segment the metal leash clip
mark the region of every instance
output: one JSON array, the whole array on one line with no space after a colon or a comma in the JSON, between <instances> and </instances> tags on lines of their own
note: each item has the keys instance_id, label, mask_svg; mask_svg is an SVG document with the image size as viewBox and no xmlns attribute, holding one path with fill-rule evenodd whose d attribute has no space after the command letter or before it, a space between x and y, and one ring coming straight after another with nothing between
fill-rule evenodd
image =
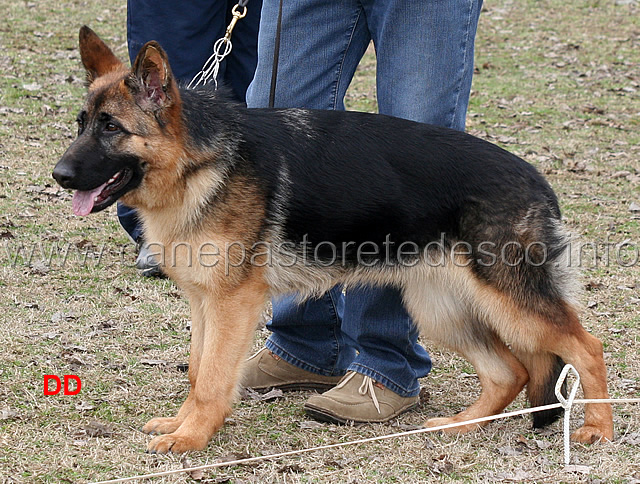
<instances>
[{"instance_id":1,"label":"metal leash clip","mask_svg":"<svg viewBox=\"0 0 640 484\"><path fill-rule=\"evenodd\" d=\"M246 16L247 12L247 7L245 6L241 7L243 8L242 12L239 11L240 3L237 3L232 9L232 13L233 17L229 25L226 30L225 36L224 38L228 41L230 40L233 30L235 26L238 21Z\"/></svg>"},{"instance_id":2,"label":"metal leash clip","mask_svg":"<svg viewBox=\"0 0 640 484\"><path fill-rule=\"evenodd\" d=\"M216 89L218 88L217 77L221 63L227 55L231 52L232 48L231 35L238 21L246 16L247 12L247 6L248 0L241 0L231 9L232 18L226 30L225 35L214 43L213 49L213 53L207 60L200 71L194 77L187 86L188 89L192 89L201 85L205 85L213 79Z\"/></svg>"}]
</instances>

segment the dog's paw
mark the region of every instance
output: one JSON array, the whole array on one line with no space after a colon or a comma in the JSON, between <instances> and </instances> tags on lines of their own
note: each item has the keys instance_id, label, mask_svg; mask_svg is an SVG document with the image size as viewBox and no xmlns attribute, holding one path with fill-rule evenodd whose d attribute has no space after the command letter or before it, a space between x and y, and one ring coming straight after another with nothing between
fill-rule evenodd
<instances>
[{"instance_id":1,"label":"dog's paw","mask_svg":"<svg viewBox=\"0 0 640 484\"><path fill-rule=\"evenodd\" d=\"M459 418L453 417L447 418L433 418L426 421L423 426L429 428L437 427L454 424L457 424L465 420ZM462 433L466 433L480 428L480 424L474 423L476 424L465 425L461 425L454 427L443 429L441 431L449 434Z\"/></svg>"},{"instance_id":2,"label":"dog's paw","mask_svg":"<svg viewBox=\"0 0 640 484\"><path fill-rule=\"evenodd\" d=\"M613 430L608 428L603 430L595 426L585 425L576 430L571 436L571 439L576 442L587 444L593 444L603 440L613 441Z\"/></svg>"},{"instance_id":3,"label":"dog's paw","mask_svg":"<svg viewBox=\"0 0 640 484\"><path fill-rule=\"evenodd\" d=\"M183 435L179 432L169 434L158 436L152 439L148 445L148 452L154 454L156 453L165 454L170 452L176 454L181 454L190 451L202 450L208 445L208 439L197 436Z\"/></svg>"},{"instance_id":4,"label":"dog's paw","mask_svg":"<svg viewBox=\"0 0 640 484\"><path fill-rule=\"evenodd\" d=\"M181 423L178 419L174 418L153 418L142 427L142 432L152 435L155 434L168 434L176 431Z\"/></svg>"}]
</instances>

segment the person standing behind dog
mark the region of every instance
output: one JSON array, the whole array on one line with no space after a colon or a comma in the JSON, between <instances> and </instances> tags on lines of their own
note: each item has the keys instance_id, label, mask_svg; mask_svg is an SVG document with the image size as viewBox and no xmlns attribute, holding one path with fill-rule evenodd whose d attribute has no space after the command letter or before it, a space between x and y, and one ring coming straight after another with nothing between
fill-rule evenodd
<instances>
[{"instance_id":1,"label":"person standing behind dog","mask_svg":"<svg viewBox=\"0 0 640 484\"><path fill-rule=\"evenodd\" d=\"M180 4L167 0L127 0L127 22L128 52L132 63L140 50L147 41L157 40L168 54L173 73L177 79L186 84L197 74L213 52L213 44L224 35L231 18L231 9L238 1L220 0L194 0ZM233 48L230 54L221 64L217 81L229 87L236 99L245 102L247 88L253 78L257 62L257 42L262 0L251 0L246 16L235 25L232 41ZM141 226L134 209L119 203L117 209L119 222L140 248L136 264L144 276L156 276L161 274L161 270L144 241Z\"/></svg>"},{"instance_id":2,"label":"person standing behind dog","mask_svg":"<svg viewBox=\"0 0 640 484\"><path fill-rule=\"evenodd\" d=\"M483 0L450 0L410 2L395 0L352 0L336 2L309 0L284 0L283 5L275 107L289 107L344 110L344 97L358 64L372 40L375 46L377 62L377 93L379 113L464 130L473 72L474 40ZM403 305L400 292L392 288L360 287L343 294L342 287L335 287L321 298L297 305L293 296L273 301L273 319L267 326L272 332L264 348L248 360L244 384L255 389L280 388L292 390L313 388L328 391L311 397L305 404L305 411L314 418L334 422L384 422L416 406L419 392L418 378L426 376L432 367L428 352L417 343L418 333ZM258 64L255 77L247 92L247 105L254 108L268 106L279 5L278 0L264 0L258 42Z\"/></svg>"}]
</instances>

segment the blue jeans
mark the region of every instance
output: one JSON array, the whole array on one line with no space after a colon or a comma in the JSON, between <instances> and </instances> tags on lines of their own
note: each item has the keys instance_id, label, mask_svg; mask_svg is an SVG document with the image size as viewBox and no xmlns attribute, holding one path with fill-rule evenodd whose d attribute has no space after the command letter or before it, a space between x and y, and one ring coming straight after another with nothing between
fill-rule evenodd
<instances>
[{"instance_id":1,"label":"blue jeans","mask_svg":"<svg viewBox=\"0 0 640 484\"><path fill-rule=\"evenodd\" d=\"M372 39L376 48L378 106L381 113L463 130L473 74L474 41L482 0L436 0L409 2L394 0L348 0L337 2L317 0L284 1L278 79L275 101L276 107L303 107L321 109L344 109L344 97L358 64ZM266 344L269 349L289 363L319 374L338 375L353 370L371 377L402 396L413 396L419 392L418 378L426 376L432 367L429 355L417 342L417 331L405 309L399 291L391 288L351 288L345 297L338 286L319 299L296 305L292 296L274 300L274 316L268 327L272 332ZM265 107L268 103L278 6L278 0L264 0L258 43L258 64L255 76L247 92L248 107Z\"/></svg>"},{"instance_id":2,"label":"blue jeans","mask_svg":"<svg viewBox=\"0 0 640 484\"><path fill-rule=\"evenodd\" d=\"M158 41L167 53L174 76L182 82L187 83L198 73L213 51L213 43L223 36L231 18L231 8L238 2L234 0L195 0L179 3L168 0L127 0L127 31L129 55L132 63L140 50L147 41L154 40ZM230 54L221 64L218 76L219 83L227 86L238 100L245 102L247 88L253 77L257 62L257 39L262 0L251 0L247 7L247 16L237 22L231 38L233 48ZM137 218L135 210L122 204L118 204L117 210L120 223L135 242L142 236L142 228Z\"/></svg>"}]
</instances>

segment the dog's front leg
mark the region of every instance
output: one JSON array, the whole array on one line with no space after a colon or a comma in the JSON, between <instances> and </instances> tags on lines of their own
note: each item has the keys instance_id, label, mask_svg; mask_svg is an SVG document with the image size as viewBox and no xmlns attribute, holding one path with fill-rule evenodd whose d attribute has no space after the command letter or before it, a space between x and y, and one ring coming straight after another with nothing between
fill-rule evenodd
<instances>
[{"instance_id":1,"label":"dog's front leg","mask_svg":"<svg viewBox=\"0 0 640 484\"><path fill-rule=\"evenodd\" d=\"M199 368L202 355L203 347L205 323L203 305L204 301L198 291L188 291L191 311L191 341L189 361L189 370L188 374L191 389L195 388ZM167 434L176 431L190 413L194 403L194 392L190 391L188 396L175 417L159 417L151 419L142 429L143 432L150 434Z\"/></svg>"},{"instance_id":2,"label":"dog's front leg","mask_svg":"<svg viewBox=\"0 0 640 484\"><path fill-rule=\"evenodd\" d=\"M148 450L154 453L181 453L191 450L202 450L216 431L223 425L225 417L230 413L242 367L247 355L258 320L267 298L267 287L259 273L245 279L243 283L219 296L205 295L202 306L204 319L201 356L199 360L196 377L187 400L183 406L185 417L179 427L172 433L156 437L149 443ZM197 342L192 339L192 346Z\"/></svg>"}]
</instances>

